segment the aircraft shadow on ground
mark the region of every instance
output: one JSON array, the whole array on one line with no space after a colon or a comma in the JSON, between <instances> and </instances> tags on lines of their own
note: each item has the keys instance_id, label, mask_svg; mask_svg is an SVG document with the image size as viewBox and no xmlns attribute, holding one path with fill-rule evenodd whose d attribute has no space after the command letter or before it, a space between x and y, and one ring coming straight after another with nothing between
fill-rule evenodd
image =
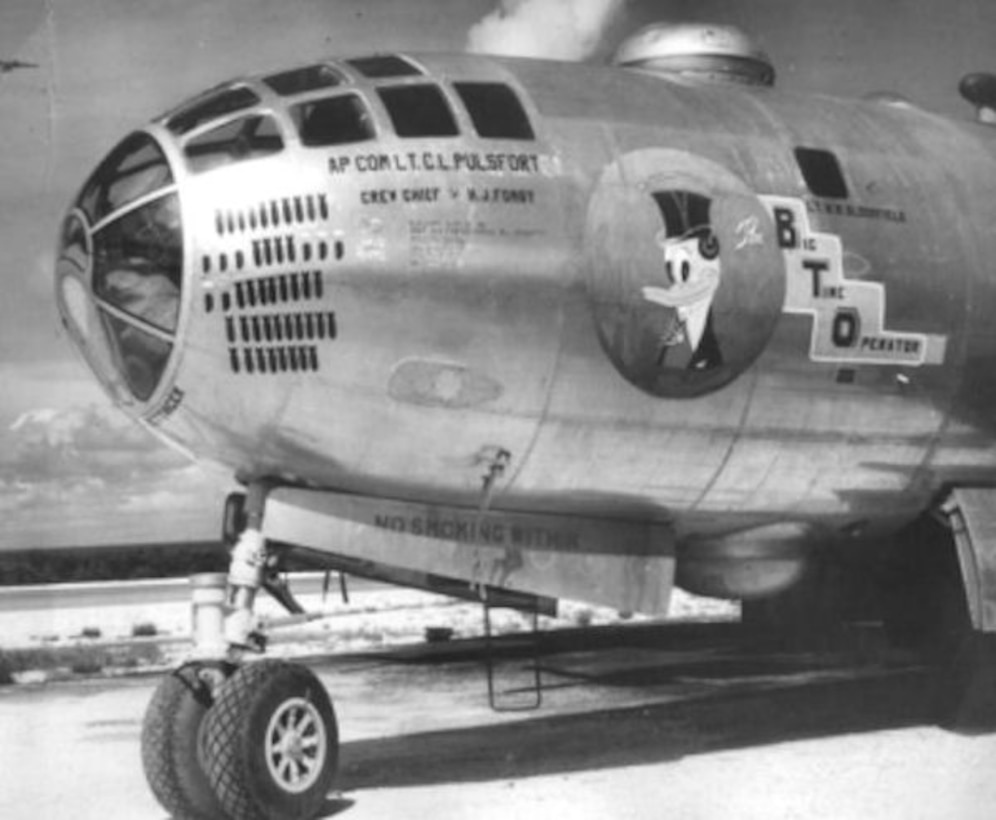
<instances>
[{"instance_id":1,"label":"aircraft shadow on ground","mask_svg":"<svg viewBox=\"0 0 996 820\"><path fill-rule=\"evenodd\" d=\"M342 746L339 788L345 790L499 780L673 761L692 755L858 732L868 732L934 723L935 677L925 670L892 671L850 679L779 683L776 676L743 683L744 665L699 662L600 674L597 683L613 686L641 686L683 676L692 680L708 672L713 686L690 686L691 693L639 706L590 710L577 714L543 716L542 710L526 720L347 743ZM739 679L724 687L722 676Z\"/></svg>"}]
</instances>

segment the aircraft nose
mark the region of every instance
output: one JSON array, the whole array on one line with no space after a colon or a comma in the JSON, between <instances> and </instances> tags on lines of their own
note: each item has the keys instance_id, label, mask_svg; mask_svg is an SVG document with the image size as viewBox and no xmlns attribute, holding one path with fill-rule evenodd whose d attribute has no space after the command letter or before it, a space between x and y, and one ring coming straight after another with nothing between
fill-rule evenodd
<instances>
[{"instance_id":1,"label":"aircraft nose","mask_svg":"<svg viewBox=\"0 0 996 820\"><path fill-rule=\"evenodd\" d=\"M146 132L135 132L115 147L89 178L64 219L59 238L56 268L56 300L65 328L113 399L128 404L153 402L163 385L163 376L170 359L179 322L183 274L183 235L178 196L169 162L156 140Z\"/></svg>"}]
</instances>

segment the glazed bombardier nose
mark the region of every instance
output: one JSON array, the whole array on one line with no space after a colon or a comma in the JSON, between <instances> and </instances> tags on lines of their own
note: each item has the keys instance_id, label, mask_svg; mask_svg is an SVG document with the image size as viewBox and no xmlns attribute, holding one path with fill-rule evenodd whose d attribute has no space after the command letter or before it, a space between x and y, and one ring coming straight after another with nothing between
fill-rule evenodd
<instances>
[{"instance_id":1,"label":"glazed bombardier nose","mask_svg":"<svg viewBox=\"0 0 996 820\"><path fill-rule=\"evenodd\" d=\"M97 375L120 401L148 402L156 392L169 360L179 322L183 274L183 235L179 201L170 165L156 140L142 132L130 135L113 149L88 180L66 217L60 237L56 270L56 297L65 326Z\"/></svg>"}]
</instances>

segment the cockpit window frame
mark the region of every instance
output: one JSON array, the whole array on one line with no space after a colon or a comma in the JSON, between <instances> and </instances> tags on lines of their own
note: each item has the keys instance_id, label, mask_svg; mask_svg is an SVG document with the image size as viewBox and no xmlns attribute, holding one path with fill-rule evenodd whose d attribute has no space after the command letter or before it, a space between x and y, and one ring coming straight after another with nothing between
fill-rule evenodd
<instances>
[{"instance_id":1,"label":"cockpit window frame","mask_svg":"<svg viewBox=\"0 0 996 820\"><path fill-rule=\"evenodd\" d=\"M361 77L368 81L389 80L395 80L408 78L425 77L426 73L422 68L403 56L396 54L376 54L348 59L343 62L347 65Z\"/></svg>"},{"instance_id":2,"label":"cockpit window frame","mask_svg":"<svg viewBox=\"0 0 996 820\"><path fill-rule=\"evenodd\" d=\"M520 94L509 84L501 81L457 80L452 83L455 95L459 99L468 115L474 130L480 138L525 141L533 141L537 139L531 116L525 106Z\"/></svg>"},{"instance_id":3,"label":"cockpit window frame","mask_svg":"<svg viewBox=\"0 0 996 820\"><path fill-rule=\"evenodd\" d=\"M261 78L262 84L283 99L342 87L348 83L341 71L327 63L317 63L268 75Z\"/></svg>"},{"instance_id":4,"label":"cockpit window frame","mask_svg":"<svg viewBox=\"0 0 996 820\"><path fill-rule=\"evenodd\" d=\"M264 109L254 109L214 122L192 134L184 141L182 151L187 169L190 173L199 174L238 163L270 157L283 152L286 147L286 136L281 124L281 118L274 112ZM260 134L258 126L251 132L234 136L226 142L220 140L215 151L207 150L211 144L203 142L225 130L241 124L243 129L253 122L260 124L269 124L272 133ZM195 152L191 148L205 148Z\"/></svg>"},{"instance_id":5,"label":"cockpit window frame","mask_svg":"<svg viewBox=\"0 0 996 820\"><path fill-rule=\"evenodd\" d=\"M183 228L178 187L174 186L151 193L119 209L89 228L89 261L85 271L78 265L71 275L90 294L94 324L90 330L74 321L75 333L83 338L85 355L90 359L102 380L124 402L151 403L166 383L171 368L175 367L174 349L188 319L184 299L187 246ZM126 221L139 219L143 211L153 212L158 208L172 216L159 224L160 238L169 237L157 245L155 232L146 236L142 225L128 229L124 227ZM98 325L104 344L88 341ZM110 232L121 232L102 252ZM145 245L160 249L147 252Z\"/></svg>"},{"instance_id":6,"label":"cockpit window frame","mask_svg":"<svg viewBox=\"0 0 996 820\"><path fill-rule=\"evenodd\" d=\"M97 313L114 365L116 378L123 382L133 398L142 403L149 403L163 384L165 376L173 359L175 340L160 332L150 332L158 329L143 323L126 318L127 314L106 304L98 304Z\"/></svg>"},{"instance_id":7,"label":"cockpit window frame","mask_svg":"<svg viewBox=\"0 0 996 820\"><path fill-rule=\"evenodd\" d=\"M186 251L178 191L174 189L146 198L92 228L90 235L91 258L90 287L98 306L113 309L128 321L134 322L158 335L171 338L178 332L183 301L185 258ZM172 224L164 223L157 226L148 220L140 240L136 228L125 230L125 223L138 217L144 212L156 217L157 210L171 212L176 219ZM166 321L159 321L147 308L156 306L150 298L159 296L158 307L166 304L161 297L166 291L156 294L147 284L162 280L168 282L172 290L167 296L170 311ZM115 294L114 285L108 283L113 273L124 274L127 281ZM145 298L145 311L129 309L128 298ZM112 244L107 244L107 235L117 230L121 233ZM170 239L169 245L154 240ZM132 252L129 257L123 252L130 248ZM150 258L154 250L156 259Z\"/></svg>"},{"instance_id":8,"label":"cockpit window frame","mask_svg":"<svg viewBox=\"0 0 996 820\"><path fill-rule=\"evenodd\" d=\"M221 86L196 98L168 116L165 122L166 129L176 137L183 137L197 130L202 126L225 119L234 114L243 112L262 104L262 99L254 89L245 83Z\"/></svg>"},{"instance_id":9,"label":"cockpit window frame","mask_svg":"<svg viewBox=\"0 0 996 820\"><path fill-rule=\"evenodd\" d=\"M363 95L353 89L336 94L311 98L287 106L287 114L293 124L301 145L307 148L321 148L338 145L356 144L376 139L378 135L378 130L370 103ZM332 128L339 123L326 123L322 129L316 125L313 132L309 134L308 123L313 117L337 113L332 109L348 103L353 103L352 109L345 108L338 114L346 114L338 120L346 126L341 135L335 135ZM329 134L329 138L320 138L321 133Z\"/></svg>"},{"instance_id":10,"label":"cockpit window frame","mask_svg":"<svg viewBox=\"0 0 996 820\"><path fill-rule=\"evenodd\" d=\"M457 113L449 96L438 82L428 80L424 82L391 84L376 87L376 92L396 135L405 139L438 138L453 138L461 136L462 131ZM421 94L422 100L416 99Z\"/></svg>"},{"instance_id":11,"label":"cockpit window frame","mask_svg":"<svg viewBox=\"0 0 996 820\"><path fill-rule=\"evenodd\" d=\"M149 196L165 190L176 184L174 174L163 148L156 139L145 131L136 131L124 138L100 164L84 185L77 199L77 206L86 214L88 221L92 224L101 222L108 216ZM114 194L113 189L124 181L132 181L132 188L122 195ZM128 164L147 149L152 149L149 159L137 166ZM139 179L135 185L138 174L146 174L145 179Z\"/></svg>"}]
</instances>

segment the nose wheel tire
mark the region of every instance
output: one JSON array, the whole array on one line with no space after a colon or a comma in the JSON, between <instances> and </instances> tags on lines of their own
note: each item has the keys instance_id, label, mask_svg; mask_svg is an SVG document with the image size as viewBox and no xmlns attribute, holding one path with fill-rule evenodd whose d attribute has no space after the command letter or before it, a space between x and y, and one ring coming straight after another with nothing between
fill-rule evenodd
<instances>
[{"instance_id":1,"label":"nose wheel tire","mask_svg":"<svg viewBox=\"0 0 996 820\"><path fill-rule=\"evenodd\" d=\"M212 703L211 690L198 679L199 665L187 665L162 678L146 711L141 734L141 757L146 778L157 800L177 820L213 820L224 816L223 809L205 773L199 763L197 753L199 732Z\"/></svg>"},{"instance_id":2,"label":"nose wheel tire","mask_svg":"<svg viewBox=\"0 0 996 820\"><path fill-rule=\"evenodd\" d=\"M243 666L223 686L204 724L199 745L199 759L222 806L231 820L309 820L323 808L338 765L338 730L333 707L322 684L312 672L303 666L277 661L261 661Z\"/></svg>"}]
</instances>

